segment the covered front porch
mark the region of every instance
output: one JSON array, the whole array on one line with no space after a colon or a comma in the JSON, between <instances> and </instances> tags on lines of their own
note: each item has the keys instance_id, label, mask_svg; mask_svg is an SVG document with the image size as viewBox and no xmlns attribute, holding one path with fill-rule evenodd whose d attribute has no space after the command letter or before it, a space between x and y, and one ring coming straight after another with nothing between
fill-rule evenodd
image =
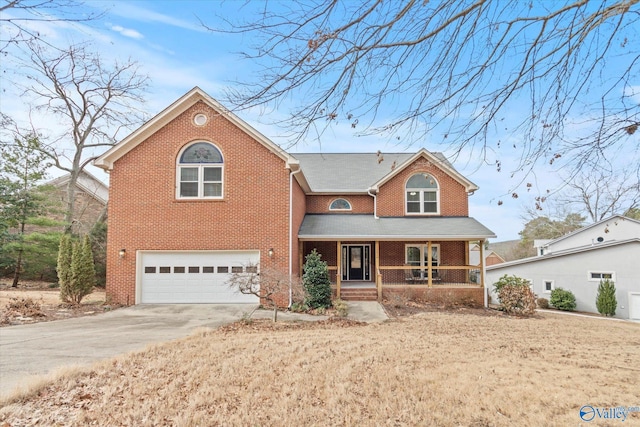
<instances>
[{"instance_id":1,"label":"covered front porch","mask_svg":"<svg viewBox=\"0 0 640 427\"><path fill-rule=\"evenodd\" d=\"M301 272L303 259L315 248L328 265L332 287L337 298L354 299L369 299L373 293L378 301L393 293L401 292L416 297L439 294L441 289L476 289L476 291L464 292L465 295L474 295L482 303L484 284L484 265L468 265L470 241L352 241L338 241L302 241L300 247Z\"/></svg>"},{"instance_id":2,"label":"covered front porch","mask_svg":"<svg viewBox=\"0 0 640 427\"><path fill-rule=\"evenodd\" d=\"M473 219L468 217L450 218L376 218L372 216L350 215L307 215L300 229L299 259L301 272L305 256L315 249L322 255L322 259L328 264L332 286L336 297L342 298L346 295L363 294L362 289L369 289L368 295L374 295L378 301L394 293L401 292L412 296L426 298L446 293L452 297L471 298L485 305L484 242L494 234ZM471 242L479 243L480 261L478 265L469 265Z\"/></svg>"}]
</instances>

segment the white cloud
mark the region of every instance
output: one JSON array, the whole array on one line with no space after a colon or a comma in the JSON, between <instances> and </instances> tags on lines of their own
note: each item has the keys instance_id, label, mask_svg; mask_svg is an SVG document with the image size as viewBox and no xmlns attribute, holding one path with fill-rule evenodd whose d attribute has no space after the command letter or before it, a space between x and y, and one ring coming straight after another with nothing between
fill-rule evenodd
<instances>
[{"instance_id":1,"label":"white cloud","mask_svg":"<svg viewBox=\"0 0 640 427\"><path fill-rule=\"evenodd\" d=\"M108 24L110 29L113 31L117 32L126 37L129 37L135 39L140 39L144 38L144 36L136 30L130 29L125 28L119 25L112 25Z\"/></svg>"},{"instance_id":2,"label":"white cloud","mask_svg":"<svg viewBox=\"0 0 640 427\"><path fill-rule=\"evenodd\" d=\"M108 12L112 15L143 22L152 22L164 24L192 31L201 32L209 32L204 27L197 22L190 22L144 8L125 2L117 2L114 7Z\"/></svg>"}]
</instances>

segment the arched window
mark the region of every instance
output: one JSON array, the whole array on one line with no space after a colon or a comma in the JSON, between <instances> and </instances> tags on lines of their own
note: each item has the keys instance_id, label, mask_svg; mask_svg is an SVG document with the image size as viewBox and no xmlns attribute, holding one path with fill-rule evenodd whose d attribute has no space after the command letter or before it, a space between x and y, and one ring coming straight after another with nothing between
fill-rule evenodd
<instances>
[{"instance_id":1,"label":"arched window","mask_svg":"<svg viewBox=\"0 0 640 427\"><path fill-rule=\"evenodd\" d=\"M406 210L407 214L439 214L439 187L437 181L431 175L423 173L412 175L406 184Z\"/></svg>"},{"instance_id":2,"label":"arched window","mask_svg":"<svg viewBox=\"0 0 640 427\"><path fill-rule=\"evenodd\" d=\"M350 203L347 199L339 198L332 201L329 208L331 210L349 210L349 212L352 208Z\"/></svg>"},{"instance_id":3,"label":"arched window","mask_svg":"<svg viewBox=\"0 0 640 427\"><path fill-rule=\"evenodd\" d=\"M178 157L177 174L178 187L177 192L177 197L190 199L201 198L221 199L223 195L223 169L224 163L222 155L218 148L212 144L207 142L198 142L185 147Z\"/></svg>"}]
</instances>

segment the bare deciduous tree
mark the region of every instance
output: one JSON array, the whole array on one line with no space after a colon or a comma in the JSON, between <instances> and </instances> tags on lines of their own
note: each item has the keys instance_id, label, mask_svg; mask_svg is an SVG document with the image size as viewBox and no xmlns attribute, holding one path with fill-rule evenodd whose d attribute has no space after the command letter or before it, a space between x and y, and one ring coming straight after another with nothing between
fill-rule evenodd
<instances>
[{"instance_id":1,"label":"bare deciduous tree","mask_svg":"<svg viewBox=\"0 0 640 427\"><path fill-rule=\"evenodd\" d=\"M290 295L290 293L295 296L303 292L302 283L297 276L292 276L280 270L271 268L264 268L259 273L256 265L247 266L246 272L232 274L228 282L229 287L242 293L248 295L255 295L265 302L267 306L273 308L274 312L273 322L277 321L278 304L276 299L278 295Z\"/></svg>"},{"instance_id":2,"label":"bare deciduous tree","mask_svg":"<svg viewBox=\"0 0 640 427\"><path fill-rule=\"evenodd\" d=\"M307 0L292 2L265 2L259 6L260 18L247 23L231 22L228 28L211 30L249 35L257 42L253 50L242 53L257 68L255 81L229 93L229 102L240 108L283 103L291 112L279 123L288 127L294 143L308 136L319 137L329 125L345 124L361 134L378 133L408 144L428 139L430 145L441 141L460 154L464 148L500 169L503 165L498 150L508 148L510 155L519 155L520 160L507 166L514 172L530 172L536 164L544 163L574 168L591 167L612 148L632 147L637 159L640 118L637 81L640 68L639 28L640 0L536 2L481 0L470 2L447 0L432 2L419 0L397 1L370 0L365 2Z\"/></svg>"},{"instance_id":3,"label":"bare deciduous tree","mask_svg":"<svg viewBox=\"0 0 640 427\"><path fill-rule=\"evenodd\" d=\"M73 45L65 50L52 50L40 44L29 43L30 59L24 63L24 68L29 71L28 75L30 86L25 88L25 94L35 96L35 108L38 113L54 115L66 129L63 134L55 136L46 144L45 151L56 167L70 174L66 200L67 206L65 219L69 231L73 220L75 209L75 192L77 179L80 172L94 157L87 157L94 149L115 144L123 131L133 128L144 120L144 114L141 108L144 102L144 94L148 85L148 77L140 72L138 64L131 60L121 63L105 64L100 55L89 50L87 44Z\"/></svg>"},{"instance_id":4,"label":"bare deciduous tree","mask_svg":"<svg viewBox=\"0 0 640 427\"><path fill-rule=\"evenodd\" d=\"M623 170L608 171L600 170L586 170L579 173L568 182L565 189L558 197L558 203L566 206L570 206L579 211L586 213L592 222L597 222L611 215L624 213L640 207L640 176L637 169L629 169Z\"/></svg>"},{"instance_id":5,"label":"bare deciduous tree","mask_svg":"<svg viewBox=\"0 0 640 427\"><path fill-rule=\"evenodd\" d=\"M0 53L4 53L10 45L20 44L27 42L39 41L48 44L48 42L37 29L36 23L43 22L85 22L97 19L103 15L101 12L87 12L86 8L80 8L85 3L75 0L0 0Z\"/></svg>"}]
</instances>

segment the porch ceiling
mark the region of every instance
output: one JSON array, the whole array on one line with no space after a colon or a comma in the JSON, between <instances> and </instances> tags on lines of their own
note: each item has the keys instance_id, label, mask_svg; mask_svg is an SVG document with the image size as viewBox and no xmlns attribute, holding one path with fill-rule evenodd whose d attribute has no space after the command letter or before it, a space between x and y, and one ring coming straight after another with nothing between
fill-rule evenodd
<instances>
[{"instance_id":1,"label":"porch ceiling","mask_svg":"<svg viewBox=\"0 0 640 427\"><path fill-rule=\"evenodd\" d=\"M297 237L301 240L476 240L496 237L493 232L473 218L467 217L386 217L375 219L373 215L343 214L306 214Z\"/></svg>"}]
</instances>

